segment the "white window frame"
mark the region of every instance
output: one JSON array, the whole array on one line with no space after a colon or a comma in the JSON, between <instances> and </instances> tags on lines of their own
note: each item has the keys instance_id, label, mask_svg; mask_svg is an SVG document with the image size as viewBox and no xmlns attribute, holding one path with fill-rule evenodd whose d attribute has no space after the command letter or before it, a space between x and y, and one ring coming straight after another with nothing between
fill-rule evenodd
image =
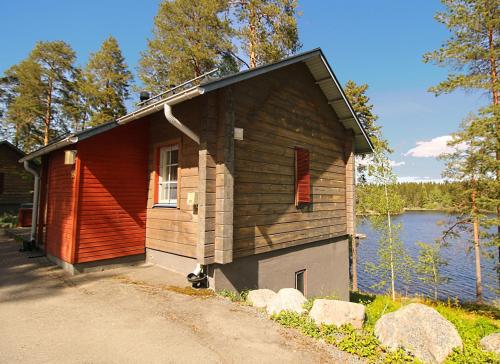
<instances>
[{"instance_id":1,"label":"white window frame","mask_svg":"<svg viewBox=\"0 0 500 364\"><path fill-rule=\"evenodd\" d=\"M177 207L178 201L179 159L179 144L160 147L159 153L158 170L158 185L156 186L158 190L158 199L157 204L172 207ZM173 151L177 151L177 163L172 163L171 156ZM172 186L176 186L176 192L174 196L170 195ZM176 171L176 179L172 181L172 171L175 167ZM166 196L168 198L161 198Z\"/></svg>"}]
</instances>

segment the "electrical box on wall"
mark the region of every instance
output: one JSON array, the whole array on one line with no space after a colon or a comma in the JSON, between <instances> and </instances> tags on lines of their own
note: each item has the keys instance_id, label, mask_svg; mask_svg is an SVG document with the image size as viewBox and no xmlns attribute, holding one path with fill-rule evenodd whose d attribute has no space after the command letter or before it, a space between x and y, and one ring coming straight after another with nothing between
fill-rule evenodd
<instances>
[{"instance_id":1,"label":"electrical box on wall","mask_svg":"<svg viewBox=\"0 0 500 364\"><path fill-rule=\"evenodd\" d=\"M243 140L243 133L244 129L242 128L236 128L235 126L234 131L234 139L237 140Z\"/></svg>"},{"instance_id":2,"label":"electrical box on wall","mask_svg":"<svg viewBox=\"0 0 500 364\"><path fill-rule=\"evenodd\" d=\"M190 207L194 207L192 206L198 205L198 193L196 192L189 192L187 195L187 205Z\"/></svg>"},{"instance_id":3,"label":"electrical box on wall","mask_svg":"<svg viewBox=\"0 0 500 364\"><path fill-rule=\"evenodd\" d=\"M76 160L76 156L77 152L76 150L67 150L65 151L64 160L64 164L67 165L71 165L75 164Z\"/></svg>"}]
</instances>

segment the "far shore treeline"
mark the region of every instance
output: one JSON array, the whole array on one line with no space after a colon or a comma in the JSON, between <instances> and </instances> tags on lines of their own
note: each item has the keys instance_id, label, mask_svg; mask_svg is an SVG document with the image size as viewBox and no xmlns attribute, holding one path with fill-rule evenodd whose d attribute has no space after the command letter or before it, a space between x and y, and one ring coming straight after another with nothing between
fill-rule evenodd
<instances>
[{"instance_id":1,"label":"far shore treeline","mask_svg":"<svg viewBox=\"0 0 500 364\"><path fill-rule=\"evenodd\" d=\"M458 192L464 188L461 182L445 182L441 183L435 182L400 182L393 185L393 191L403 198L403 205L400 212L407 210L430 210L443 211L451 213L457 213L460 211L458 207L462 201L461 195ZM364 201L362 196L369 194L373 194L375 190L383 188L382 186L374 184L361 184L357 186L357 207L356 211L357 215L368 215L370 212L370 206ZM494 213L497 207L492 203L490 207L486 206L485 212L489 212Z\"/></svg>"}]
</instances>

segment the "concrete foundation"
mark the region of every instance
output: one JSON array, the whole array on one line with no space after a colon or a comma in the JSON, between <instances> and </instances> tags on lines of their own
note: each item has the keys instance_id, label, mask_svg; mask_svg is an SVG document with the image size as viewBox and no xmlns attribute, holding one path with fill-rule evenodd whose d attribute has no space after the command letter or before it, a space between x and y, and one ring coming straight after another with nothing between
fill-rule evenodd
<instances>
[{"instance_id":1,"label":"concrete foundation","mask_svg":"<svg viewBox=\"0 0 500 364\"><path fill-rule=\"evenodd\" d=\"M196 259L162 251L146 248L146 263L154 264L183 275L186 276L195 269L197 263Z\"/></svg>"},{"instance_id":2,"label":"concrete foundation","mask_svg":"<svg viewBox=\"0 0 500 364\"><path fill-rule=\"evenodd\" d=\"M349 260L348 241L346 236L339 239L329 240L283 249L277 251L240 258L229 264L222 265L214 264L209 267L209 278L210 286L216 290L228 289L240 291L246 289L267 288L275 291L288 287L295 288L295 273L305 269L305 292L308 297L331 295L343 300L349 301Z\"/></svg>"},{"instance_id":3,"label":"concrete foundation","mask_svg":"<svg viewBox=\"0 0 500 364\"><path fill-rule=\"evenodd\" d=\"M129 256L111 259L101 260L93 262L81 263L73 264L66 262L62 260L57 257L47 254L47 259L56 264L66 271L72 275L101 271L127 266L139 265L145 263L145 255L143 254Z\"/></svg>"}]
</instances>

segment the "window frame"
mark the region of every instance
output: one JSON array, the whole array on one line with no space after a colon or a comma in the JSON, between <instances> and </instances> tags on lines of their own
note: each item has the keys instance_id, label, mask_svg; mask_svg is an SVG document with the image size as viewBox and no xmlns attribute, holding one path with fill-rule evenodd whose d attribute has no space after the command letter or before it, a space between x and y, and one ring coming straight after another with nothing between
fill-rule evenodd
<instances>
[{"instance_id":1,"label":"window frame","mask_svg":"<svg viewBox=\"0 0 500 364\"><path fill-rule=\"evenodd\" d=\"M299 290L300 291L298 288L298 276L301 275L302 275L303 279L303 292L301 291L305 297L306 295L307 297L307 269L302 269L295 272L295 289Z\"/></svg>"},{"instance_id":2,"label":"window frame","mask_svg":"<svg viewBox=\"0 0 500 364\"><path fill-rule=\"evenodd\" d=\"M180 181L181 177L180 175L181 165L182 161L181 154L182 147L180 139L175 139L165 143L157 144L155 147L155 161L154 176L155 174L154 183L154 196L153 207L180 208ZM165 183L160 181L161 174L160 169L164 167L159 164L161 164L162 150L170 147L173 151L176 146L178 154L177 167L177 188L176 199L175 203L160 200L160 183Z\"/></svg>"},{"instance_id":3,"label":"window frame","mask_svg":"<svg viewBox=\"0 0 500 364\"><path fill-rule=\"evenodd\" d=\"M295 206L298 208L312 204L312 199L311 195L312 191L311 178L311 155L310 150L305 148L296 146L294 149L294 167L295 171L294 175L295 197ZM308 192L304 195L304 188Z\"/></svg>"}]
</instances>

